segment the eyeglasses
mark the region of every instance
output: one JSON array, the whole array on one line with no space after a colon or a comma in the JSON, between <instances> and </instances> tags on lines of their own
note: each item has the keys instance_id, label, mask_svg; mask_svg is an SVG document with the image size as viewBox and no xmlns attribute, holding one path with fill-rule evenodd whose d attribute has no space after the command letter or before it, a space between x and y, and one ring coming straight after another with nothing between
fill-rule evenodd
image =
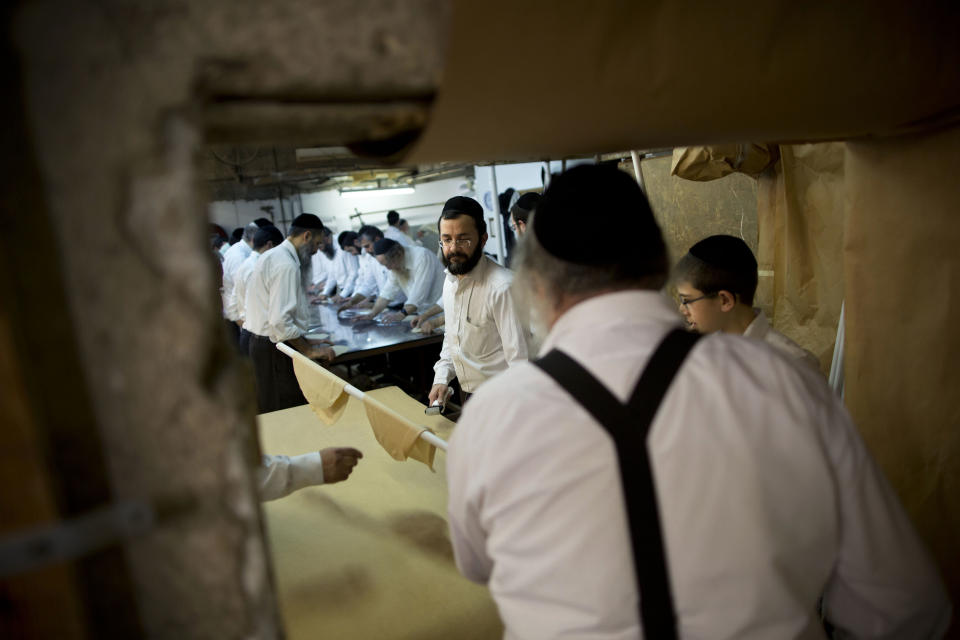
<instances>
[{"instance_id":1,"label":"eyeglasses","mask_svg":"<svg viewBox=\"0 0 960 640\"><path fill-rule=\"evenodd\" d=\"M448 247L453 246L460 247L469 248L473 245L473 240L468 238L463 238L455 240L451 238L441 239L438 244L442 247Z\"/></svg>"},{"instance_id":2,"label":"eyeglasses","mask_svg":"<svg viewBox=\"0 0 960 640\"><path fill-rule=\"evenodd\" d=\"M715 293L710 293L694 298L686 299L681 297L678 300L679 305L687 309L689 305L693 303L704 299L716 297L719 294Z\"/></svg>"}]
</instances>

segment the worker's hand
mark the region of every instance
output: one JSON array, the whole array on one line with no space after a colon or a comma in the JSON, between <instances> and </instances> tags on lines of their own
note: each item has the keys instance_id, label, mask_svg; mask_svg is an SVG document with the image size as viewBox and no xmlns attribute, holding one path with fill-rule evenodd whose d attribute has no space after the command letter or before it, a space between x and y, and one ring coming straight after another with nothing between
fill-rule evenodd
<instances>
[{"instance_id":1,"label":"worker's hand","mask_svg":"<svg viewBox=\"0 0 960 640\"><path fill-rule=\"evenodd\" d=\"M336 353L332 348L318 344L313 344L307 357L322 362L329 362L336 358Z\"/></svg>"},{"instance_id":2,"label":"worker's hand","mask_svg":"<svg viewBox=\"0 0 960 640\"><path fill-rule=\"evenodd\" d=\"M332 447L324 449L319 452L321 457L324 481L324 484L330 484L346 480L349 476L363 454L359 450L346 447Z\"/></svg>"},{"instance_id":3,"label":"worker's hand","mask_svg":"<svg viewBox=\"0 0 960 640\"><path fill-rule=\"evenodd\" d=\"M411 318L410 324L412 328L416 328L421 325L422 319L422 315L418 315Z\"/></svg>"},{"instance_id":4,"label":"worker's hand","mask_svg":"<svg viewBox=\"0 0 960 640\"><path fill-rule=\"evenodd\" d=\"M406 316L399 312L386 312L381 315L381 317L384 322L398 322L402 320Z\"/></svg>"},{"instance_id":5,"label":"worker's hand","mask_svg":"<svg viewBox=\"0 0 960 640\"><path fill-rule=\"evenodd\" d=\"M344 310L349 309L355 306L354 303L352 303L350 299L348 299L337 307L337 309L338 313Z\"/></svg>"},{"instance_id":6,"label":"worker's hand","mask_svg":"<svg viewBox=\"0 0 960 640\"><path fill-rule=\"evenodd\" d=\"M356 304L357 308L368 309L372 309L374 305L374 301L368 299Z\"/></svg>"},{"instance_id":7,"label":"worker's hand","mask_svg":"<svg viewBox=\"0 0 960 640\"><path fill-rule=\"evenodd\" d=\"M431 334L442 322L438 325L436 320L430 319L422 322L420 326L422 334L427 335Z\"/></svg>"},{"instance_id":8,"label":"worker's hand","mask_svg":"<svg viewBox=\"0 0 960 640\"><path fill-rule=\"evenodd\" d=\"M445 404L447 396L448 385L444 384L434 384L428 396L429 405L433 405L438 399L441 404Z\"/></svg>"}]
</instances>

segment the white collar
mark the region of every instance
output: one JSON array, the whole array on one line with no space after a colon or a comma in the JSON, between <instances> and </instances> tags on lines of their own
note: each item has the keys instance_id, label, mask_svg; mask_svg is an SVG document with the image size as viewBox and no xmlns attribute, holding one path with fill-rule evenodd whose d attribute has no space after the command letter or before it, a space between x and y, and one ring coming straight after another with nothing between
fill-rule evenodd
<instances>
[{"instance_id":1,"label":"white collar","mask_svg":"<svg viewBox=\"0 0 960 640\"><path fill-rule=\"evenodd\" d=\"M542 346L541 352L546 353L565 341L567 337L585 330L595 330L598 324L608 323L612 320L639 324L652 323L667 326L682 324L682 320L678 312L662 293L656 291L634 289L595 296L582 301L566 311L554 324Z\"/></svg>"}]
</instances>

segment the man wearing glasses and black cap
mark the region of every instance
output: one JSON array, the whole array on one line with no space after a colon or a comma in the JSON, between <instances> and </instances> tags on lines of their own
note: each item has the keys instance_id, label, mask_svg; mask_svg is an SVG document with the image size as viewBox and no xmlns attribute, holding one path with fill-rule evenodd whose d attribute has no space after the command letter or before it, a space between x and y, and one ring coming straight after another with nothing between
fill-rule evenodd
<instances>
[{"instance_id":1,"label":"man wearing glasses and black cap","mask_svg":"<svg viewBox=\"0 0 960 640\"><path fill-rule=\"evenodd\" d=\"M430 403L446 401L448 384L456 376L466 399L485 380L515 364L527 360L528 354L526 332L519 318L511 291L512 273L484 255L483 248L488 237L481 204L471 198L457 195L445 203L438 225L443 262L447 273L443 286L443 304L446 328L440 359L435 366L435 379L429 395Z\"/></svg>"}]
</instances>

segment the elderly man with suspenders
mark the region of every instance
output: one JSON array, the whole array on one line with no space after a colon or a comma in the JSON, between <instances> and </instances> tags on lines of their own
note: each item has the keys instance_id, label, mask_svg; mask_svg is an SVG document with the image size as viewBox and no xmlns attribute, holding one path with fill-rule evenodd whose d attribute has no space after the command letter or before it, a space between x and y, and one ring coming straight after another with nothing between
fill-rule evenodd
<instances>
[{"instance_id":1,"label":"elderly man with suspenders","mask_svg":"<svg viewBox=\"0 0 960 640\"><path fill-rule=\"evenodd\" d=\"M550 327L538 361L518 364L486 382L467 405L450 442L448 464L450 530L458 566L468 578L489 584L510 638L826 638L817 603L829 624L848 637L939 638L950 621L950 606L940 579L899 502L866 450L844 408L817 372L797 366L769 345L727 333L701 337L684 332L673 304L659 292L667 277L667 251L647 201L633 179L613 167L579 166L554 179L536 208L519 257L519 278L530 283L539 317ZM570 230L582 219L616 233L618 243L586 245Z\"/></svg>"}]
</instances>

